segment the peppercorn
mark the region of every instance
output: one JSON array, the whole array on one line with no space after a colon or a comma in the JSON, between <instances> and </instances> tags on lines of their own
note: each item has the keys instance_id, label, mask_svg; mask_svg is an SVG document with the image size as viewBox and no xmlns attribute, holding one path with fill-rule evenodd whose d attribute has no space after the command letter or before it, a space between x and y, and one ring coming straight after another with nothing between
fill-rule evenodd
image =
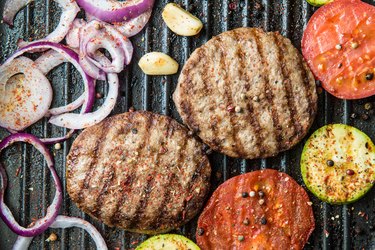
<instances>
[{"instance_id":1,"label":"peppercorn","mask_svg":"<svg viewBox=\"0 0 375 250\"><path fill-rule=\"evenodd\" d=\"M369 102L364 105L365 110L372 110L373 108L373 107L372 103L369 103Z\"/></svg>"},{"instance_id":2,"label":"peppercorn","mask_svg":"<svg viewBox=\"0 0 375 250\"><path fill-rule=\"evenodd\" d=\"M330 160L327 160L327 164L329 167L333 167L334 165L334 161Z\"/></svg>"},{"instance_id":3,"label":"peppercorn","mask_svg":"<svg viewBox=\"0 0 375 250\"><path fill-rule=\"evenodd\" d=\"M366 76L366 80L370 81L374 79L374 74L372 71L371 73L367 73Z\"/></svg>"},{"instance_id":4,"label":"peppercorn","mask_svg":"<svg viewBox=\"0 0 375 250\"><path fill-rule=\"evenodd\" d=\"M246 218L243 222L244 225L249 225L250 223L249 219Z\"/></svg>"},{"instance_id":5,"label":"peppercorn","mask_svg":"<svg viewBox=\"0 0 375 250\"><path fill-rule=\"evenodd\" d=\"M253 191L250 192L250 197L255 197L255 194L257 194Z\"/></svg>"},{"instance_id":6,"label":"peppercorn","mask_svg":"<svg viewBox=\"0 0 375 250\"><path fill-rule=\"evenodd\" d=\"M131 130L133 134L137 134L138 132L138 130L134 128Z\"/></svg>"},{"instance_id":7,"label":"peppercorn","mask_svg":"<svg viewBox=\"0 0 375 250\"><path fill-rule=\"evenodd\" d=\"M261 205L263 205L265 202L265 200L263 199L261 199L257 202Z\"/></svg>"},{"instance_id":8,"label":"peppercorn","mask_svg":"<svg viewBox=\"0 0 375 250\"><path fill-rule=\"evenodd\" d=\"M344 64L340 63L338 64L338 68L341 68L343 65Z\"/></svg>"},{"instance_id":9,"label":"peppercorn","mask_svg":"<svg viewBox=\"0 0 375 250\"><path fill-rule=\"evenodd\" d=\"M361 117L362 120L365 121L369 119L369 116L366 114L362 114Z\"/></svg>"},{"instance_id":10,"label":"peppercorn","mask_svg":"<svg viewBox=\"0 0 375 250\"><path fill-rule=\"evenodd\" d=\"M356 42L352 42L351 45L352 48L355 49L359 47L359 44Z\"/></svg>"},{"instance_id":11,"label":"peppercorn","mask_svg":"<svg viewBox=\"0 0 375 250\"><path fill-rule=\"evenodd\" d=\"M250 195L246 192L242 192L241 196L243 197L241 198L246 198Z\"/></svg>"},{"instance_id":12,"label":"peppercorn","mask_svg":"<svg viewBox=\"0 0 375 250\"><path fill-rule=\"evenodd\" d=\"M234 112L235 111L235 107L233 105L229 105L228 107L227 105L227 111L230 112Z\"/></svg>"},{"instance_id":13,"label":"peppercorn","mask_svg":"<svg viewBox=\"0 0 375 250\"><path fill-rule=\"evenodd\" d=\"M349 169L346 171L347 175L351 176L355 174L355 172L351 169Z\"/></svg>"},{"instance_id":14,"label":"peppercorn","mask_svg":"<svg viewBox=\"0 0 375 250\"><path fill-rule=\"evenodd\" d=\"M264 217L261 218L261 223L262 225L266 225L267 223L267 219Z\"/></svg>"},{"instance_id":15,"label":"peppercorn","mask_svg":"<svg viewBox=\"0 0 375 250\"><path fill-rule=\"evenodd\" d=\"M338 44L334 47L338 50L341 50L342 49L342 45L340 44Z\"/></svg>"},{"instance_id":16,"label":"peppercorn","mask_svg":"<svg viewBox=\"0 0 375 250\"><path fill-rule=\"evenodd\" d=\"M238 238L238 240L241 242L245 240L243 239L245 239L243 235L239 235Z\"/></svg>"},{"instance_id":17,"label":"peppercorn","mask_svg":"<svg viewBox=\"0 0 375 250\"><path fill-rule=\"evenodd\" d=\"M355 113L353 113L349 116L353 119L355 119L359 116Z\"/></svg>"},{"instance_id":18,"label":"peppercorn","mask_svg":"<svg viewBox=\"0 0 375 250\"><path fill-rule=\"evenodd\" d=\"M60 143L56 143L54 146L55 150L60 150L61 148L61 144Z\"/></svg>"},{"instance_id":19,"label":"peppercorn","mask_svg":"<svg viewBox=\"0 0 375 250\"><path fill-rule=\"evenodd\" d=\"M258 194L260 198L263 198L265 194L264 193L263 191L259 191Z\"/></svg>"},{"instance_id":20,"label":"peppercorn","mask_svg":"<svg viewBox=\"0 0 375 250\"><path fill-rule=\"evenodd\" d=\"M235 110L236 113L240 113L242 110L242 108L238 106L237 107L236 105Z\"/></svg>"},{"instance_id":21,"label":"peppercorn","mask_svg":"<svg viewBox=\"0 0 375 250\"><path fill-rule=\"evenodd\" d=\"M200 236L204 235L204 229L202 228L198 228L198 235Z\"/></svg>"}]
</instances>

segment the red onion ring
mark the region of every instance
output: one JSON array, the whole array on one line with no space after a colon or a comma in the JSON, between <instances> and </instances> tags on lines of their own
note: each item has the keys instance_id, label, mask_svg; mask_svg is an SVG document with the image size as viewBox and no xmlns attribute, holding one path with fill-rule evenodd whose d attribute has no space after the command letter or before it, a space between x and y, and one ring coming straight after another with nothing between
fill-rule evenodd
<instances>
[{"instance_id":1,"label":"red onion ring","mask_svg":"<svg viewBox=\"0 0 375 250\"><path fill-rule=\"evenodd\" d=\"M103 104L99 109L94 112L82 114L69 113L56 116L52 116L49 121L49 123L62 127L73 129L81 129L89 127L98 123L105 119L111 112L115 106L118 95L119 84L118 75L116 74L111 73L107 74L108 78L108 82L109 88L108 94Z\"/></svg>"},{"instance_id":2,"label":"red onion ring","mask_svg":"<svg viewBox=\"0 0 375 250\"><path fill-rule=\"evenodd\" d=\"M151 16L152 12L152 10L150 10L146 12L135 18L130 20L130 21L119 22L115 22L113 23L114 27L118 30L125 36L129 38L134 36L140 32L145 26L148 22Z\"/></svg>"},{"instance_id":3,"label":"red onion ring","mask_svg":"<svg viewBox=\"0 0 375 250\"><path fill-rule=\"evenodd\" d=\"M3 13L3 18L4 22L11 26L13 26L13 21L17 13L24 7L33 1L34 0L17 0L11 1L13 0L7 0L5 3Z\"/></svg>"},{"instance_id":4,"label":"red onion ring","mask_svg":"<svg viewBox=\"0 0 375 250\"><path fill-rule=\"evenodd\" d=\"M36 59L34 63L37 68L42 71L45 75L47 74L53 69L63 63L67 61L65 57L59 53L53 50L49 50ZM85 97L86 96L82 95L79 97L74 101L64 106L59 107L50 109L46 114L45 116L59 115L60 114L70 112L79 108L84 102Z\"/></svg>"},{"instance_id":5,"label":"red onion ring","mask_svg":"<svg viewBox=\"0 0 375 250\"><path fill-rule=\"evenodd\" d=\"M44 50L48 49L52 49L60 54L69 62L73 64L81 75L84 83L85 89L84 94L85 100L82 106L81 113L90 112L92 107L95 100L95 84L93 79L89 76L84 71L79 63L78 55L73 51L66 47L60 44L49 42L44 41L42 42L34 42L30 44L25 47L20 49L14 53L11 57L6 60L3 66L9 64L13 60L19 56L27 52L30 52L42 49Z\"/></svg>"},{"instance_id":6,"label":"red onion ring","mask_svg":"<svg viewBox=\"0 0 375 250\"><path fill-rule=\"evenodd\" d=\"M102 250L107 250L108 248L103 238L99 232L93 225L86 221L82 219L74 217L71 217L59 215L58 217L57 215L55 222L49 227L52 228L63 228L78 227L83 229L88 232L94 241L96 245L96 248ZM33 239L33 237L25 237L19 236L16 241L12 249L15 250L24 250L28 248L31 243Z\"/></svg>"},{"instance_id":7,"label":"red onion ring","mask_svg":"<svg viewBox=\"0 0 375 250\"><path fill-rule=\"evenodd\" d=\"M59 178L55 170L52 156L48 150L45 146L39 139L32 135L23 133L17 133L9 136L2 140L0 144L0 152L9 146L16 142L25 142L30 144L34 146L38 151L42 153L45 158L48 167L51 172L53 179L55 184L56 190L55 196L51 205L47 209L46 216L36 221L32 227L26 228L22 227L16 221L12 213L4 201L5 190L7 186L7 178L6 173L4 168L0 164L0 179L2 184L0 191L0 216L3 220L6 225L14 232L20 236L31 237L38 235L44 232L54 221L57 215L62 202L62 190Z\"/></svg>"},{"instance_id":8,"label":"red onion ring","mask_svg":"<svg viewBox=\"0 0 375 250\"><path fill-rule=\"evenodd\" d=\"M127 21L132 19L153 8L154 0L128 0L125 2L120 2L113 0L76 0L77 3L88 13L103 21L111 23L112 22L118 22Z\"/></svg>"},{"instance_id":9,"label":"red onion ring","mask_svg":"<svg viewBox=\"0 0 375 250\"><path fill-rule=\"evenodd\" d=\"M80 61L84 69L88 68L87 73L93 71L92 67L96 67L107 73L119 73L124 69L124 65L128 65L130 63L133 52L133 47L130 41L117 30L110 25L100 21L95 20L90 22L85 26L80 28ZM107 49L111 56L113 62L111 62L98 50L101 48Z\"/></svg>"},{"instance_id":10,"label":"red onion ring","mask_svg":"<svg viewBox=\"0 0 375 250\"><path fill-rule=\"evenodd\" d=\"M74 49L78 49L80 44L80 28L85 26L86 25L86 21L82 19L75 19L74 21L71 29L66 36L66 42L68 46Z\"/></svg>"},{"instance_id":11,"label":"red onion ring","mask_svg":"<svg viewBox=\"0 0 375 250\"><path fill-rule=\"evenodd\" d=\"M152 10L150 10L134 18L129 21L117 22L113 22L112 24L120 33L128 38L132 37L138 34L145 26L148 22L151 16L152 12ZM87 13L86 14L86 18L88 22L95 20L99 20L97 18Z\"/></svg>"},{"instance_id":12,"label":"red onion ring","mask_svg":"<svg viewBox=\"0 0 375 250\"><path fill-rule=\"evenodd\" d=\"M30 59L25 57L20 57L11 61L10 63L0 66L0 126L9 129L19 131L25 129L45 116L51 104L53 95L51 86L49 81L39 69L34 66L34 62ZM24 79L22 80L14 78L11 78L18 74L24 74Z\"/></svg>"},{"instance_id":13,"label":"red onion ring","mask_svg":"<svg viewBox=\"0 0 375 250\"><path fill-rule=\"evenodd\" d=\"M70 29L75 18L80 9L75 1L67 0L53 0L57 2L62 9L62 14L60 18L60 22L54 31L44 38L38 41L48 41L57 43L63 40L66 35ZM33 0L18 0L14 1L10 0L6 0L5 6L3 14L4 20L7 24L13 25L13 20L18 11L19 11ZM18 44L19 47L24 47L30 43L20 40Z\"/></svg>"}]
</instances>

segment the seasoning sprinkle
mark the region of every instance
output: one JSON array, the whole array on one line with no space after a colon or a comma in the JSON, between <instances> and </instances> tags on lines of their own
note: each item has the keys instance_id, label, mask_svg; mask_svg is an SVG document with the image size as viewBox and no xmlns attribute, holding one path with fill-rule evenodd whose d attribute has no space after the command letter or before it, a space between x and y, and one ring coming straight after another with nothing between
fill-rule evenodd
<instances>
[{"instance_id":1,"label":"seasoning sprinkle","mask_svg":"<svg viewBox=\"0 0 375 250\"><path fill-rule=\"evenodd\" d=\"M260 198L263 198L265 194L264 193L263 191L259 191L258 194Z\"/></svg>"},{"instance_id":2,"label":"seasoning sprinkle","mask_svg":"<svg viewBox=\"0 0 375 250\"><path fill-rule=\"evenodd\" d=\"M241 198L246 198L250 195L246 192L242 192L241 196L243 197Z\"/></svg>"},{"instance_id":3,"label":"seasoning sprinkle","mask_svg":"<svg viewBox=\"0 0 375 250\"><path fill-rule=\"evenodd\" d=\"M138 132L139 131L135 128L134 128L131 130L133 134L137 134Z\"/></svg>"},{"instance_id":4,"label":"seasoning sprinkle","mask_svg":"<svg viewBox=\"0 0 375 250\"><path fill-rule=\"evenodd\" d=\"M250 193L250 197L255 197L255 193L256 195L255 191L251 191Z\"/></svg>"},{"instance_id":5,"label":"seasoning sprinkle","mask_svg":"<svg viewBox=\"0 0 375 250\"><path fill-rule=\"evenodd\" d=\"M356 42L352 42L351 45L352 48L355 49L359 47L359 44Z\"/></svg>"},{"instance_id":6,"label":"seasoning sprinkle","mask_svg":"<svg viewBox=\"0 0 375 250\"><path fill-rule=\"evenodd\" d=\"M203 228L199 228L198 231L198 235L200 236L204 235L204 229Z\"/></svg>"},{"instance_id":7,"label":"seasoning sprinkle","mask_svg":"<svg viewBox=\"0 0 375 250\"><path fill-rule=\"evenodd\" d=\"M329 167L333 167L334 165L334 161L330 160L327 160L327 164Z\"/></svg>"},{"instance_id":8,"label":"seasoning sprinkle","mask_svg":"<svg viewBox=\"0 0 375 250\"><path fill-rule=\"evenodd\" d=\"M366 103L364 106L365 110L369 110L373 109L373 107L372 103Z\"/></svg>"},{"instance_id":9,"label":"seasoning sprinkle","mask_svg":"<svg viewBox=\"0 0 375 250\"><path fill-rule=\"evenodd\" d=\"M245 237L243 235L239 235L238 238L238 239L240 242L244 241Z\"/></svg>"},{"instance_id":10,"label":"seasoning sprinkle","mask_svg":"<svg viewBox=\"0 0 375 250\"><path fill-rule=\"evenodd\" d=\"M243 224L245 225L249 225L250 223L249 219L247 217L244 221L243 219Z\"/></svg>"},{"instance_id":11,"label":"seasoning sprinkle","mask_svg":"<svg viewBox=\"0 0 375 250\"><path fill-rule=\"evenodd\" d=\"M262 225L266 225L267 223L267 221L265 217L262 217L261 219L261 223Z\"/></svg>"},{"instance_id":12,"label":"seasoning sprinkle","mask_svg":"<svg viewBox=\"0 0 375 250\"><path fill-rule=\"evenodd\" d=\"M264 199L260 199L258 203L261 205L262 205L266 202L265 201Z\"/></svg>"},{"instance_id":13,"label":"seasoning sprinkle","mask_svg":"<svg viewBox=\"0 0 375 250\"><path fill-rule=\"evenodd\" d=\"M342 45L340 44L338 44L334 47L338 50L341 50L342 49Z\"/></svg>"},{"instance_id":14,"label":"seasoning sprinkle","mask_svg":"<svg viewBox=\"0 0 375 250\"><path fill-rule=\"evenodd\" d=\"M355 174L355 172L351 169L349 169L346 171L347 175L351 176Z\"/></svg>"},{"instance_id":15,"label":"seasoning sprinkle","mask_svg":"<svg viewBox=\"0 0 375 250\"><path fill-rule=\"evenodd\" d=\"M240 113L242 110L242 108L238 106L237 107L236 105L235 110L236 113Z\"/></svg>"}]
</instances>

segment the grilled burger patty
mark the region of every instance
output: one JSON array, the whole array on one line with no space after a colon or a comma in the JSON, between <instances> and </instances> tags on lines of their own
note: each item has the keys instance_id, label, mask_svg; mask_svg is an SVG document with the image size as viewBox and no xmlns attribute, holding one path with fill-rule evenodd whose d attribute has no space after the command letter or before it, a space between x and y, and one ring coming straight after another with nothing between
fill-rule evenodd
<instances>
[{"instance_id":1,"label":"grilled burger patty","mask_svg":"<svg viewBox=\"0 0 375 250\"><path fill-rule=\"evenodd\" d=\"M266 33L260 29L252 28L239 28L216 36L194 52L185 65L180 76L178 85L174 95L174 101L183 120L201 139L213 149L230 156L252 159L273 156L294 146L305 136L313 121L317 110L317 97L314 77L303 60L301 55L288 39L275 32Z\"/></svg>"},{"instance_id":2,"label":"grilled burger patty","mask_svg":"<svg viewBox=\"0 0 375 250\"><path fill-rule=\"evenodd\" d=\"M191 219L198 213L209 190L209 185L211 170L207 156L202 151L202 144L188 134L188 130L176 121L168 117L146 112L129 112L109 118L98 124L83 131L74 142L67 158L67 189L70 196L80 209L92 216L102 221L107 225L119 227L129 231L151 234L165 232L179 227Z\"/></svg>"}]
</instances>

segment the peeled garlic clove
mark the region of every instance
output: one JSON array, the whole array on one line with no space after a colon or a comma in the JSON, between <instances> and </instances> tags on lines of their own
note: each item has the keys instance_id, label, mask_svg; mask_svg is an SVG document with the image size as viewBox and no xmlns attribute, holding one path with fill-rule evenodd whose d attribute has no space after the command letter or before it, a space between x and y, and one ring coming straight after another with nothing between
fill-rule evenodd
<instances>
[{"instance_id":1,"label":"peeled garlic clove","mask_svg":"<svg viewBox=\"0 0 375 250\"><path fill-rule=\"evenodd\" d=\"M148 75L169 75L177 73L179 66L177 62L174 59L167 55L163 53L159 52L152 52L143 56L140 60L138 64L144 73Z\"/></svg>"},{"instance_id":2,"label":"peeled garlic clove","mask_svg":"<svg viewBox=\"0 0 375 250\"><path fill-rule=\"evenodd\" d=\"M187 11L183 9L178 5L174 3L168 3L165 7L162 13L163 19L168 27L175 33L182 36L192 36L196 35L200 32L203 27L202 22L196 17Z\"/></svg>"}]
</instances>

